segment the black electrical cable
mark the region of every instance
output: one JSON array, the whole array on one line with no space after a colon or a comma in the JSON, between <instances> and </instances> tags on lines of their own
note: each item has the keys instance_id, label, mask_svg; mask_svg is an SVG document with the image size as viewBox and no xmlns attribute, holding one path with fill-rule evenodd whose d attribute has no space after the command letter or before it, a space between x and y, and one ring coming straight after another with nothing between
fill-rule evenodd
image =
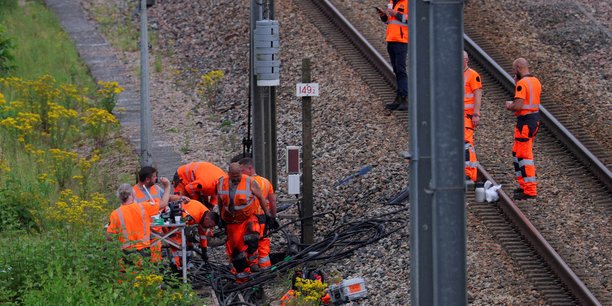
<instances>
[{"instance_id":1,"label":"black electrical cable","mask_svg":"<svg viewBox=\"0 0 612 306\"><path fill-rule=\"evenodd\" d=\"M316 261L320 266L325 264L349 257L354 254L355 250L373 243L394 233L406 226L407 216L397 216L409 208L403 208L398 210L376 216L364 221L358 221L348 222L333 229L320 241L311 245L299 245L304 248L295 255L288 256L282 261L269 268L249 275L249 280L243 283L237 284L234 277L224 265L210 265L210 270L205 272L210 274L211 286L222 300L233 299L232 294L240 292L246 292L250 289L260 286L292 269L311 261ZM284 225L270 234L280 231L286 234L284 228L301 220L295 220ZM322 213L312 216L315 217L331 213ZM393 214L393 218L385 218Z\"/></svg>"}]
</instances>

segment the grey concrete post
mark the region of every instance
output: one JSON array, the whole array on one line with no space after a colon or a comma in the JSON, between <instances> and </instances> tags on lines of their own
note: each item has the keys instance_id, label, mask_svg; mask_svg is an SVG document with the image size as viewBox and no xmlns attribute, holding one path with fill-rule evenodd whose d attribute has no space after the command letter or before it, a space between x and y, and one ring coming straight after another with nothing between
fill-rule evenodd
<instances>
[{"instance_id":1,"label":"grey concrete post","mask_svg":"<svg viewBox=\"0 0 612 306\"><path fill-rule=\"evenodd\" d=\"M467 305L466 278L466 231L465 196L463 115L463 60L462 56L463 46L463 0L431 0L430 25L431 32L430 51L432 105L432 175L433 211L434 305Z\"/></svg>"},{"instance_id":2,"label":"grey concrete post","mask_svg":"<svg viewBox=\"0 0 612 306\"><path fill-rule=\"evenodd\" d=\"M141 122L140 131L141 140L140 145L140 161L141 167L147 166L151 166L153 162L151 152L151 138L150 136L152 131L151 110L149 101L148 72L148 29L146 0L141 0L140 15L141 15L140 26L140 48L141 54L140 63L141 75L140 108L141 114L140 118Z\"/></svg>"}]
</instances>

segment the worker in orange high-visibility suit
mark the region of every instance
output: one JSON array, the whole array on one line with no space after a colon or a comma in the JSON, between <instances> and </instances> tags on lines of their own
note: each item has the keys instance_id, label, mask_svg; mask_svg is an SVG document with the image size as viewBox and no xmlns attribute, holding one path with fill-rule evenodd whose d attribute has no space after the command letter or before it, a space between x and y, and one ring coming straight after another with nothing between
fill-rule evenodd
<instances>
[{"instance_id":1,"label":"worker in orange high-visibility suit","mask_svg":"<svg viewBox=\"0 0 612 306\"><path fill-rule=\"evenodd\" d=\"M512 152L514 159L514 166L516 177L520 187L515 190L514 199L519 200L533 198L537 197L536 180L536 169L533 156L533 141L539 129L540 123L540 116L539 112L540 98L542 88L539 80L530 73L527 60L523 58L518 58L513 63L516 85L515 90L514 101L506 101L506 109L513 111L517 119L514 135L514 143Z\"/></svg>"},{"instance_id":2,"label":"worker in orange high-visibility suit","mask_svg":"<svg viewBox=\"0 0 612 306\"><path fill-rule=\"evenodd\" d=\"M408 47L408 0L390 0L385 11L378 9L378 13L381 20L387 24L386 35L387 49L392 67L396 78L397 87L395 100L391 103L385 105L386 109L391 110L408 111L408 105L407 97L408 93L408 81L406 67L406 63Z\"/></svg>"},{"instance_id":3,"label":"worker in orange high-visibility suit","mask_svg":"<svg viewBox=\"0 0 612 306\"><path fill-rule=\"evenodd\" d=\"M141 168L138 174L138 183L133 186L133 188L135 195L134 201L138 203L160 203L161 198L165 191L165 190L155 183L158 179L158 174L157 169L147 166ZM152 245L151 248L152 259L155 261L161 261L162 257L161 249L162 247L161 241L159 241ZM161 228L154 226L153 231L161 234ZM178 199L176 196L170 195L169 201L174 201Z\"/></svg>"},{"instance_id":4,"label":"worker in orange high-visibility suit","mask_svg":"<svg viewBox=\"0 0 612 306\"><path fill-rule=\"evenodd\" d=\"M476 183L477 177L477 167L478 163L475 152L474 137L475 130L479 124L482 93L482 82L479 74L468 66L469 57L466 51L463 52L464 64L464 120L465 164L465 170L466 178Z\"/></svg>"},{"instance_id":5,"label":"worker in orange high-visibility suit","mask_svg":"<svg viewBox=\"0 0 612 306\"><path fill-rule=\"evenodd\" d=\"M264 210L266 217L270 217L270 212L266 206L258 203L265 203L261 189L256 181L250 177L243 174L239 163L231 163L229 167L228 175L219 179L217 192L219 200L221 218L226 224L227 239L226 250L232 266L231 271L236 274L239 281L243 280L254 269L259 269L258 262L258 244L260 236L260 229L257 214L260 208Z\"/></svg>"},{"instance_id":6,"label":"worker in orange high-visibility suit","mask_svg":"<svg viewBox=\"0 0 612 306\"><path fill-rule=\"evenodd\" d=\"M151 216L158 214L159 210L165 208L168 204L170 193L170 182L166 179L162 177L161 181L165 188L159 202L152 201L146 202L134 202L136 196L132 187L128 184L122 184L117 191L117 195L121 201L121 206L113 211L110 216L110 222L107 228L107 239L111 242L113 239L112 235L116 235L118 240L122 243L121 249L128 253L137 252L144 256L149 256L150 252L151 232L150 226L151 222ZM151 256L153 262L156 259Z\"/></svg>"},{"instance_id":7,"label":"worker in orange high-visibility suit","mask_svg":"<svg viewBox=\"0 0 612 306\"><path fill-rule=\"evenodd\" d=\"M194 162L180 166L177 170L174 177L175 193L181 194L200 201L211 210L216 203L216 186L218 179L227 174L222 169L209 162Z\"/></svg>"},{"instance_id":8,"label":"worker in orange high-visibility suit","mask_svg":"<svg viewBox=\"0 0 612 306\"><path fill-rule=\"evenodd\" d=\"M240 159L239 164L241 165L242 173L251 177L257 182L261 189L263 198L267 201L262 204L267 206L270 213L271 219L266 218L262 208L258 213L258 219L260 223L260 238L258 250L258 262L260 268L266 268L271 266L270 256L270 241L269 237L265 237L266 229L273 229L278 228L278 224L276 220L276 198L274 192L273 186L269 180L256 174L253 159L248 157Z\"/></svg>"},{"instance_id":9,"label":"worker in orange high-visibility suit","mask_svg":"<svg viewBox=\"0 0 612 306\"><path fill-rule=\"evenodd\" d=\"M188 237L187 244L187 248L191 249L194 242L198 242L202 253L201 256L204 261L208 261L207 250L207 237L212 236L213 235L212 230L217 223L218 215L207 208L200 202L196 200L187 199L182 203L183 219L187 226L194 228L197 234L192 237ZM181 268L181 250L173 246L170 246L173 262L177 268ZM181 245L181 234L178 233L173 235L170 239L178 245Z\"/></svg>"}]
</instances>

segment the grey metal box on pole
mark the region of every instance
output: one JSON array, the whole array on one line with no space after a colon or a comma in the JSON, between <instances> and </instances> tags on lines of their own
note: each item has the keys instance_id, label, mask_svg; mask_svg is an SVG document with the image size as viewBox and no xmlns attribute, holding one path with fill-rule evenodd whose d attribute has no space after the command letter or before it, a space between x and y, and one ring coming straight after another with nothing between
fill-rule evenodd
<instances>
[{"instance_id":1,"label":"grey metal box on pole","mask_svg":"<svg viewBox=\"0 0 612 306\"><path fill-rule=\"evenodd\" d=\"M279 24L277 20L257 20L254 32L255 73L257 77L257 86L278 86L280 83L280 67L279 50L280 46L279 33Z\"/></svg>"}]
</instances>

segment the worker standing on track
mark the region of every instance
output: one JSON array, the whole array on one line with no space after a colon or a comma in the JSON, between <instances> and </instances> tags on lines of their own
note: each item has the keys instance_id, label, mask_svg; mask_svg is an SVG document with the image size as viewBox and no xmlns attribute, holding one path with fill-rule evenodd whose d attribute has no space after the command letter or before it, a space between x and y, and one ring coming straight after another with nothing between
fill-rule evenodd
<instances>
[{"instance_id":1,"label":"worker standing on track","mask_svg":"<svg viewBox=\"0 0 612 306\"><path fill-rule=\"evenodd\" d=\"M270 250L270 240L268 237L264 237L266 229L273 229L278 228L278 223L276 220L276 201L273 186L269 180L256 174L253 159L246 156L239 161L243 174L248 175L256 181L262 190L262 195L266 202L259 204L263 206L267 206L272 220L265 217L263 209L258 212L258 218L260 225L260 237L258 251L258 262L260 268L266 268L271 266L270 256L269 258Z\"/></svg>"},{"instance_id":2,"label":"worker standing on track","mask_svg":"<svg viewBox=\"0 0 612 306\"><path fill-rule=\"evenodd\" d=\"M191 198L199 201L205 205L208 209L212 209L215 204L216 206L216 186L218 179L227 174L222 169L209 162L193 162L179 167L175 173L173 181L175 188L174 192Z\"/></svg>"},{"instance_id":3,"label":"worker standing on track","mask_svg":"<svg viewBox=\"0 0 612 306\"><path fill-rule=\"evenodd\" d=\"M151 257L152 262L157 260L150 251L151 232L150 228L151 220L151 216L158 214L159 210L165 208L168 204L170 193L169 189L170 185L168 179L162 178L161 181L165 188L165 190L158 201L135 202L136 195L133 188L128 184L122 184L117 191L117 195L121 202L121 206L113 211L110 216L110 222L107 231L107 240L112 241L111 234L117 235L118 239L122 244L121 248L127 253L137 252L144 257Z\"/></svg>"},{"instance_id":4,"label":"worker standing on track","mask_svg":"<svg viewBox=\"0 0 612 306\"><path fill-rule=\"evenodd\" d=\"M239 163L230 163L228 171L228 175L224 176L219 179L217 192L220 206L221 218L226 224L227 237L226 250L232 266L232 273L236 274L239 281L243 280L249 273L259 269L258 260L258 244L260 236L260 229L257 214L261 207L264 211L266 218L270 217L270 213L266 205L259 205L259 203L265 203L261 189L256 181L250 177L243 174Z\"/></svg>"},{"instance_id":5,"label":"worker standing on track","mask_svg":"<svg viewBox=\"0 0 612 306\"><path fill-rule=\"evenodd\" d=\"M533 141L539 129L540 123L539 104L540 106L541 85L540 81L530 73L527 60L523 58L518 58L513 63L513 68L516 83L514 101L506 101L505 108L512 111L517 118L514 135L514 143L512 152L514 159L514 166L516 177L520 187L514 191L514 199L519 200L528 199L537 197L536 182L536 169L533 156Z\"/></svg>"},{"instance_id":6,"label":"worker standing on track","mask_svg":"<svg viewBox=\"0 0 612 306\"><path fill-rule=\"evenodd\" d=\"M479 124L482 93L482 83L480 75L474 70L468 67L469 58L467 52L463 51L464 67L464 120L465 164L465 170L466 180L470 180L476 183L477 177L477 167L478 163L475 152L474 137L475 130Z\"/></svg>"},{"instance_id":7,"label":"worker standing on track","mask_svg":"<svg viewBox=\"0 0 612 306\"><path fill-rule=\"evenodd\" d=\"M408 80L407 76L406 65L408 46L408 0L390 0L385 11L378 9L378 13L381 20L387 24L386 35L387 48L394 74L395 74L397 87L395 100L391 103L384 105L387 110L408 111Z\"/></svg>"}]
</instances>

